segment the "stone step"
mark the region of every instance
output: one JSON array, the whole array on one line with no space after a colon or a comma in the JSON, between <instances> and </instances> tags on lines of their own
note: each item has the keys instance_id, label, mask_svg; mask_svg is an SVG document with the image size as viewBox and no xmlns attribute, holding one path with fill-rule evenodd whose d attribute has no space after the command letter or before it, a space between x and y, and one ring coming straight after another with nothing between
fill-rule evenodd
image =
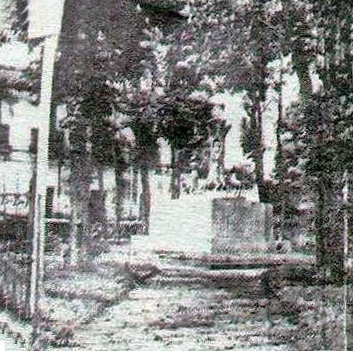
<instances>
[{"instance_id":1,"label":"stone step","mask_svg":"<svg viewBox=\"0 0 353 351\"><path fill-rule=\"evenodd\" d=\"M149 280L150 284L161 287L166 286L170 286L174 287L179 286L193 286L197 285L208 288L222 288L231 289L232 295L237 297L256 298L262 297L265 293L261 279L258 277L247 277L243 274L232 275L228 274L223 274L202 274L191 276L180 276L176 275L168 276L159 275Z\"/></svg>"},{"instance_id":2,"label":"stone step","mask_svg":"<svg viewBox=\"0 0 353 351\"><path fill-rule=\"evenodd\" d=\"M163 258L180 261L186 264L208 267L215 269L225 269L248 268L262 268L278 266L293 266L312 267L315 263L315 257L313 256L302 255L278 254L253 253L253 254L242 255L241 253L232 255L201 254L184 252L179 252L164 250L158 250L154 252Z\"/></svg>"},{"instance_id":3,"label":"stone step","mask_svg":"<svg viewBox=\"0 0 353 351\"><path fill-rule=\"evenodd\" d=\"M252 269L244 270L240 269L218 270L210 270L206 268L193 268L185 266L186 267L179 267L175 268L171 267L163 268L161 274L164 276L173 276L188 277L197 276L213 278L232 279L240 279L244 281L256 279L256 278L261 279L264 274L269 269Z\"/></svg>"},{"instance_id":4,"label":"stone step","mask_svg":"<svg viewBox=\"0 0 353 351\"><path fill-rule=\"evenodd\" d=\"M268 328L264 327L258 328L255 327L248 330L236 331L231 334L236 340L241 341L249 340L253 346L259 345L270 344L277 343L275 344L281 343L285 344L290 341L294 340L297 333L297 327L278 327ZM258 338L257 342L253 339Z\"/></svg>"}]
</instances>

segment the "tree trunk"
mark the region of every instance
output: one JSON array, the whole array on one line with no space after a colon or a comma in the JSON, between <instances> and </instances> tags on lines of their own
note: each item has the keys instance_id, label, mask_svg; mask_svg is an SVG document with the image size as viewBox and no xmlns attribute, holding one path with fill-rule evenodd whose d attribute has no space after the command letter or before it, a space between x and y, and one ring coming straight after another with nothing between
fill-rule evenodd
<instances>
[{"instance_id":1,"label":"tree trunk","mask_svg":"<svg viewBox=\"0 0 353 351\"><path fill-rule=\"evenodd\" d=\"M115 156L115 166L114 164L115 180L116 189L115 198L115 206L116 224L119 229L119 227L122 219L124 207L124 200L125 196L126 186L124 178L124 169L121 164L121 163L117 161L119 156L116 153L119 151L116 151Z\"/></svg>"},{"instance_id":2,"label":"tree trunk","mask_svg":"<svg viewBox=\"0 0 353 351\"><path fill-rule=\"evenodd\" d=\"M133 169L132 170L132 200L135 205L137 204L138 196L138 178L139 172L138 167L135 166L137 165L132 165Z\"/></svg>"},{"instance_id":3,"label":"tree trunk","mask_svg":"<svg viewBox=\"0 0 353 351\"><path fill-rule=\"evenodd\" d=\"M227 125L226 121L224 124L223 124L219 127L220 129L219 134L220 144L221 150L219 160L219 165L221 174L223 174L225 168L225 164L226 146L226 139L227 135L231 128L231 124Z\"/></svg>"},{"instance_id":4,"label":"tree trunk","mask_svg":"<svg viewBox=\"0 0 353 351\"><path fill-rule=\"evenodd\" d=\"M105 191L104 182L104 172L103 168L99 167L98 167L97 171L98 179L98 185L99 191L103 193Z\"/></svg>"},{"instance_id":5,"label":"tree trunk","mask_svg":"<svg viewBox=\"0 0 353 351\"><path fill-rule=\"evenodd\" d=\"M264 178L264 148L262 127L263 129L262 120L263 118L262 103L266 101L267 83L266 85L267 68L267 64L265 52L265 46L263 34L264 22L267 22L264 18L265 13L263 2L256 2L254 10L255 10L254 21L252 31L252 36L255 40L256 44L254 49L255 53L254 66L254 74L257 81L254 85L251 92L253 106L252 110L253 118L255 144L256 146L253 158L255 165L255 178L258 188L259 198L260 202L269 202L268 190L265 185Z\"/></svg>"},{"instance_id":6,"label":"tree trunk","mask_svg":"<svg viewBox=\"0 0 353 351\"><path fill-rule=\"evenodd\" d=\"M178 162L178 158L176 149L173 147L171 147L171 171L172 169L171 178L170 189L171 195L171 199L178 199L180 196L181 185L180 184L180 176L181 176Z\"/></svg>"},{"instance_id":7,"label":"tree trunk","mask_svg":"<svg viewBox=\"0 0 353 351\"><path fill-rule=\"evenodd\" d=\"M339 282L345 274L344 234L344 216L342 186L343 174L339 174L333 175L330 170L322 170L317 177L317 197L316 209L317 211L315 224L316 228L316 256L318 268L325 280ZM309 104L313 94L313 90L309 67L310 63L305 52L300 45L296 45L293 54L293 62L298 76L300 87L300 94L304 107ZM325 141L322 133L318 133L315 138L315 147L317 151L316 160L322 159L321 164L325 160L324 147ZM329 88L330 81L326 79L323 86ZM306 114L311 113L309 109L304 109ZM334 45L331 39L330 45Z\"/></svg>"},{"instance_id":8,"label":"tree trunk","mask_svg":"<svg viewBox=\"0 0 353 351\"><path fill-rule=\"evenodd\" d=\"M141 183L142 187L141 202L141 210L140 217L142 221L143 221L145 226L144 229L144 234L147 235L149 234L150 215L151 207L151 193L149 177L149 170L147 166L142 164L140 168L141 172Z\"/></svg>"},{"instance_id":9,"label":"tree trunk","mask_svg":"<svg viewBox=\"0 0 353 351\"><path fill-rule=\"evenodd\" d=\"M296 72L297 72L300 88L300 94L301 98L304 102L305 104L311 98L313 89L312 86L312 82L311 77L309 71L308 62L303 62L304 60L297 59L294 61L300 61L296 64L298 68L297 68Z\"/></svg>"},{"instance_id":10,"label":"tree trunk","mask_svg":"<svg viewBox=\"0 0 353 351\"><path fill-rule=\"evenodd\" d=\"M253 159L255 164L255 177L256 183L258 187L259 198L260 202L269 202L268 196L268 192L265 186L264 177L264 160L263 162L264 151L262 131L262 118L261 99L255 99L257 100L254 107L254 115L256 127L255 132L254 138L256 138L256 143L257 147L254 153Z\"/></svg>"},{"instance_id":11,"label":"tree trunk","mask_svg":"<svg viewBox=\"0 0 353 351\"><path fill-rule=\"evenodd\" d=\"M31 129L31 139L30 154L31 162L32 174L30 182L29 195L29 213L28 218L27 237L27 246L26 244L28 260L27 273L27 280L26 295L25 299L26 303L26 316L29 318L31 315L31 310L30 301L31 297L32 279L32 261L33 245L34 223L34 216L36 196L38 164L38 159L37 155L38 147L38 129Z\"/></svg>"},{"instance_id":12,"label":"tree trunk","mask_svg":"<svg viewBox=\"0 0 353 351\"><path fill-rule=\"evenodd\" d=\"M326 247L325 234L323 229L325 221L324 216L326 203L325 205L325 192L324 185L321 181L318 186L318 198L316 208L317 206L317 213L315 221L315 226L317 231L316 236L316 262L319 269L324 269L326 265L326 258L325 253Z\"/></svg>"},{"instance_id":13,"label":"tree trunk","mask_svg":"<svg viewBox=\"0 0 353 351\"><path fill-rule=\"evenodd\" d=\"M124 206L123 208L123 206L125 194L125 187L123 173L120 168L115 168L115 180L116 186L115 205L116 224L117 224L118 228L122 219Z\"/></svg>"},{"instance_id":14,"label":"tree trunk","mask_svg":"<svg viewBox=\"0 0 353 351\"><path fill-rule=\"evenodd\" d=\"M97 172L98 174L98 185L100 201L98 202L101 204L102 208L99 208L100 213L101 221L106 222L106 215L105 196L104 176L104 171L103 167L98 166Z\"/></svg>"},{"instance_id":15,"label":"tree trunk","mask_svg":"<svg viewBox=\"0 0 353 351\"><path fill-rule=\"evenodd\" d=\"M353 248L353 214L351 210L349 209L353 207L352 199L353 201L353 175L350 169L347 173L348 180L348 184L347 205L348 206L347 213L347 240L348 252L352 252Z\"/></svg>"},{"instance_id":16,"label":"tree trunk","mask_svg":"<svg viewBox=\"0 0 353 351\"><path fill-rule=\"evenodd\" d=\"M86 184L83 179L77 179L72 185L70 191L70 202L72 210L71 212L72 216L71 221L71 228L69 240L70 250L70 264L73 265L77 264L78 260L86 261L86 255L91 247L90 236L89 238L90 230L89 205L89 183ZM72 188L76 187L81 189L83 195L77 195Z\"/></svg>"},{"instance_id":17,"label":"tree trunk","mask_svg":"<svg viewBox=\"0 0 353 351\"><path fill-rule=\"evenodd\" d=\"M90 247L89 228L89 210L90 188L92 167L90 161L90 156L87 150L87 125L84 117L79 113L75 113L75 124L70 131L70 177L69 188L70 201L72 212L72 217L70 241L70 256L71 264L76 264L76 257L77 245L80 246L80 253L78 259L86 260L84 252ZM67 112L71 113L71 108L76 108L70 105Z\"/></svg>"},{"instance_id":18,"label":"tree trunk","mask_svg":"<svg viewBox=\"0 0 353 351\"><path fill-rule=\"evenodd\" d=\"M70 198L71 208L71 222L69 238L69 243L68 241L69 249L69 264L72 266L76 266L78 262L79 258L79 245L78 241L80 237L80 219L78 213L80 212L75 208L77 207L74 203L75 200L72 198Z\"/></svg>"},{"instance_id":19,"label":"tree trunk","mask_svg":"<svg viewBox=\"0 0 353 351\"><path fill-rule=\"evenodd\" d=\"M276 160L276 165L277 173L279 184L279 192L280 196L279 200L278 207L280 222L280 226L279 231L277 234L276 240L281 240L283 236L285 216L286 201L285 196L285 186L284 182L285 174L285 168L283 156L283 147L281 137L282 128L283 120L283 72L281 68L280 76L280 80L278 90L278 116L276 130L277 151Z\"/></svg>"},{"instance_id":20,"label":"tree trunk","mask_svg":"<svg viewBox=\"0 0 353 351\"><path fill-rule=\"evenodd\" d=\"M326 174L320 179L318 204L317 205L317 218L316 222L317 234L316 240L317 246L317 264L324 280L336 283L342 281L345 274L345 262L344 247L345 249L344 236L345 225L344 218L343 197L343 174L339 174L335 176Z\"/></svg>"}]
</instances>

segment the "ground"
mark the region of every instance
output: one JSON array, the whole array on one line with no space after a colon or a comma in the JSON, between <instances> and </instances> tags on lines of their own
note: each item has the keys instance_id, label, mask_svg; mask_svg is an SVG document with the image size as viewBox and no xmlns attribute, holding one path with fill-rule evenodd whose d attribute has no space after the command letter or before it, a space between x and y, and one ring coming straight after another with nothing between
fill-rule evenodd
<instances>
[{"instance_id":1,"label":"ground","mask_svg":"<svg viewBox=\"0 0 353 351\"><path fill-rule=\"evenodd\" d=\"M141 250L144 241L148 241L148 237L133 237L131 244L111 247L110 252L98 256L91 265L72 271L64 269L58 256L47 256L48 268L45 288L46 296L42 301L42 310L50 317L52 329L45 335L53 340L50 348L62 351L106 350L133 351L172 350L198 351L235 350L268 351L291 350L320 350L324 338L327 344L332 345L332 335L336 336L333 350L340 350L344 343L342 299L347 298L341 288L328 288L281 285L272 295L265 294L261 282L265 269L248 269L212 270L194 255L163 251ZM30 327L13 320L13 328L30 337Z\"/></svg>"},{"instance_id":2,"label":"ground","mask_svg":"<svg viewBox=\"0 0 353 351\"><path fill-rule=\"evenodd\" d=\"M176 253L145 251L140 249L149 237L137 237L132 240L132 245L112 247L110 252L99 256L95 261L95 269L91 268L91 272L67 274L64 279L66 289L71 286L77 295L75 299L68 299L68 290L63 304L67 310L61 313L71 321L64 321L66 325L76 319L73 341L77 346L73 348L57 348L64 351L103 350L193 350L272 350L320 350L324 341L335 350L339 350L344 343L343 301L346 296L343 288L327 288L283 285L278 288L277 295L267 296L264 292L260 281L264 271L260 269L243 270L211 270L207 267L203 267L199 260L187 260ZM159 270L147 281L137 279L157 266ZM50 286L59 286L58 278L54 278ZM68 310L77 315L70 317ZM58 307L53 309L58 313ZM85 295L89 291L91 295Z\"/></svg>"},{"instance_id":3,"label":"ground","mask_svg":"<svg viewBox=\"0 0 353 351\"><path fill-rule=\"evenodd\" d=\"M72 350L167 350L207 350L244 349L261 350L270 344L278 328L282 330L283 326L271 328L267 319L267 309L265 299L254 306L254 297L242 292L241 296L231 289L200 284L200 280L193 280L192 275L200 276L200 269L171 261L154 254L150 260L154 265L158 264L162 272L146 282L132 282L128 295L123 299L109 307L90 323L83 323L75 330L74 343L81 345ZM139 258L132 254L131 248L113 248L111 253L100 257L98 264L106 269L105 275L111 267L123 267L125 262L130 262L131 267L139 265L140 270L144 266L148 266L146 252L143 257ZM237 273L244 277L248 275L255 276L253 271ZM291 334L293 327L286 321L286 332ZM284 345L271 346L271 350L283 349ZM76 292L83 283L76 280L75 285ZM105 285L104 290L109 294L109 284L101 282ZM96 292L98 288L90 284L90 289ZM89 282L89 277L81 275L85 282ZM261 274L261 270L256 270L255 274ZM68 318L68 312L63 313Z\"/></svg>"}]
</instances>

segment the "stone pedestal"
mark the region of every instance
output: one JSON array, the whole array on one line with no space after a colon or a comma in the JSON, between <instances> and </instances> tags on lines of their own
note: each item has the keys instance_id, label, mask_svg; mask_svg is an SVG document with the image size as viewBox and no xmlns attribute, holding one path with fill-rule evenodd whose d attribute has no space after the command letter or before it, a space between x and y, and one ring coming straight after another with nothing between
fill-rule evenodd
<instances>
[{"instance_id":1,"label":"stone pedestal","mask_svg":"<svg viewBox=\"0 0 353 351\"><path fill-rule=\"evenodd\" d=\"M237 198L221 198L213 200L212 209L212 227L213 231L212 254L232 254L248 252L268 251L273 240L272 229L272 206L268 204L252 202Z\"/></svg>"}]
</instances>

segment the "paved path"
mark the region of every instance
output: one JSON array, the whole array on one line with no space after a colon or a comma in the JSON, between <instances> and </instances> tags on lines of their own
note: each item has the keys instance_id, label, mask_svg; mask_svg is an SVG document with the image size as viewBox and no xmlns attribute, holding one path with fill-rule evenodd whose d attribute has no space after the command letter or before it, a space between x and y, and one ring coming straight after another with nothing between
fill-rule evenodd
<instances>
[{"instance_id":1,"label":"paved path","mask_svg":"<svg viewBox=\"0 0 353 351\"><path fill-rule=\"evenodd\" d=\"M253 295L257 289L250 284L250 280L257 284L258 277L262 274L262 270L211 271L204 267L192 267L186 262L179 262L161 257L153 252L153 248L148 243L149 237L133 237L130 246L112 248L112 252L101 259L107 262L129 262L133 265L154 264L162 269L162 273L145 284L136 286L129 294L129 298L115 306L109 308L106 313L93 323L82 327L77 334L77 340L83 350L89 344L92 351L108 350L132 351L137 349L141 351L167 350L174 351L180 350L191 351L248 350L279 351L289 349L285 342L274 343L280 334L289 339L295 332L295 328L282 316L276 317L279 327L272 327L268 320L266 300ZM215 286L219 274L235 275L220 288ZM244 286L249 288L248 291L240 291ZM240 278L234 286L234 277ZM228 289L223 287L229 285Z\"/></svg>"}]
</instances>

